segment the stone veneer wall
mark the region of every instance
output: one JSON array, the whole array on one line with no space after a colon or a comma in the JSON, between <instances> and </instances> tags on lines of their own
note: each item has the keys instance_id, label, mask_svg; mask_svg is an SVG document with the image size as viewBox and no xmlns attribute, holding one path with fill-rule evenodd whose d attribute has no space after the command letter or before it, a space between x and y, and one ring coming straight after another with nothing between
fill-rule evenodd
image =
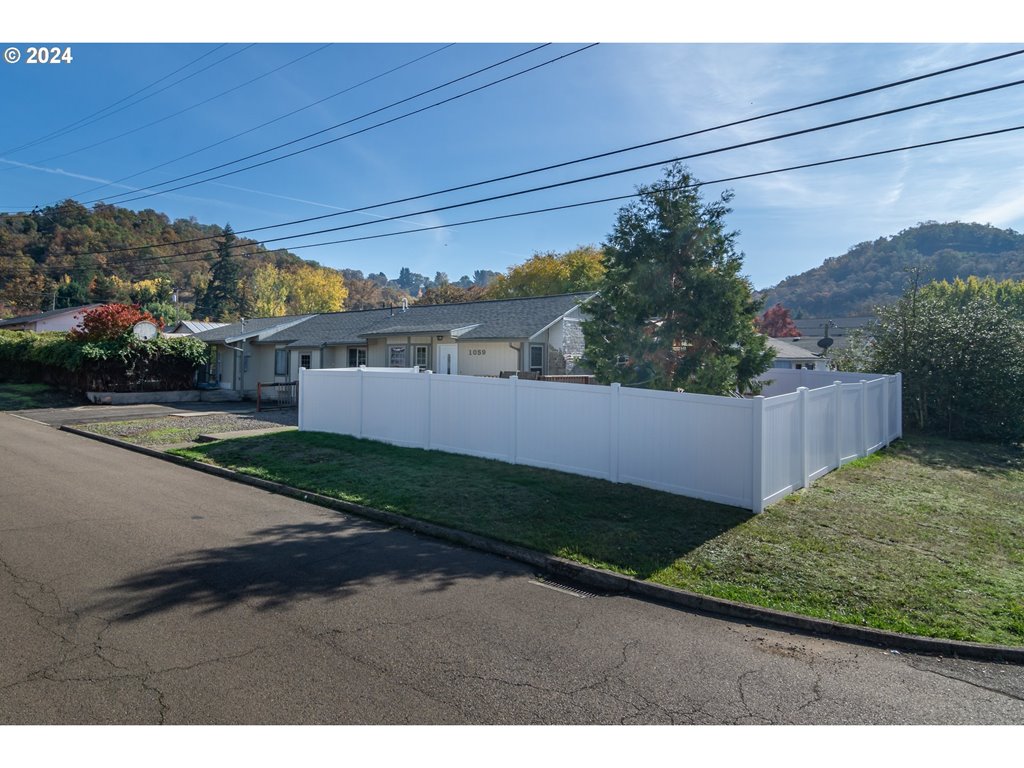
<instances>
[{"instance_id":1,"label":"stone veneer wall","mask_svg":"<svg viewBox=\"0 0 1024 768\"><path fill-rule=\"evenodd\" d=\"M560 375L578 373L578 363L584 352L584 340L580 319L564 318L562 326L562 345L560 349L547 345L547 375Z\"/></svg>"}]
</instances>

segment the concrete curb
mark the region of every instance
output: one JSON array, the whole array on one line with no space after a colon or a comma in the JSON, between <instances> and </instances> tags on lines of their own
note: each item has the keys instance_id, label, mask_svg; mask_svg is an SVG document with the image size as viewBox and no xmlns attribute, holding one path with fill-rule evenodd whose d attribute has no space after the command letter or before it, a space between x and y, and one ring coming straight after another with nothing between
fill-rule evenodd
<instances>
[{"instance_id":1,"label":"concrete curb","mask_svg":"<svg viewBox=\"0 0 1024 768\"><path fill-rule=\"evenodd\" d=\"M894 649L935 655L1024 664L1024 647L993 645L922 637L840 623L706 596L602 570L485 537L310 492L210 465L171 455L161 451L63 425L61 430L271 492L465 546L527 564L547 572L602 591L622 593L694 611Z\"/></svg>"}]
</instances>

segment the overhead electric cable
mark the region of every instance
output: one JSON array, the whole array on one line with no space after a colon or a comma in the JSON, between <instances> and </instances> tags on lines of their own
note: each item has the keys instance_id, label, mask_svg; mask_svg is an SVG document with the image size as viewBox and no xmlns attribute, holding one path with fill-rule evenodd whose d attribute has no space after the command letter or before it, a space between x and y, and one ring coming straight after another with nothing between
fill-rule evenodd
<instances>
[{"instance_id":1,"label":"overhead electric cable","mask_svg":"<svg viewBox=\"0 0 1024 768\"><path fill-rule=\"evenodd\" d=\"M290 226L417 200L521 177L670 142L806 109L881 91L914 82L1024 54L1024 48L1010 52L934 71L924 74L844 94L725 123L714 126L576 159L435 191L397 199L360 208L293 220L277 224L240 230L235 234L243 234ZM136 249L142 245L94 252L85 255L96 255ZM202 237L176 241L176 245L204 241L212 238Z\"/></svg>"},{"instance_id":2,"label":"overhead electric cable","mask_svg":"<svg viewBox=\"0 0 1024 768\"><path fill-rule=\"evenodd\" d=\"M736 175L692 184L665 188L670 189L694 188L737 181L864 159L883 156L900 152L949 144L1010 133L1024 130L1024 124L1012 127L992 130L887 149L794 165L769 170ZM454 227L502 220L632 199L644 196L644 191L579 202L430 226L329 241L291 246L286 249L292 251L424 232ZM207 249L162 257L148 257L162 260L164 267L207 260L218 256ZM228 250L259 247L270 240L244 243L232 243L225 246ZM132 266L126 263L107 266ZM181 258L198 255L200 258Z\"/></svg>"},{"instance_id":3,"label":"overhead electric cable","mask_svg":"<svg viewBox=\"0 0 1024 768\"><path fill-rule=\"evenodd\" d=\"M328 43L320 46L266 72L221 92L165 116L129 130L94 143L38 161L34 164L39 164L70 156L109 143L172 119L243 88L297 63L324 50L333 44Z\"/></svg>"},{"instance_id":4,"label":"overhead electric cable","mask_svg":"<svg viewBox=\"0 0 1024 768\"><path fill-rule=\"evenodd\" d=\"M1024 84L1024 79L939 98L869 114L716 148L658 160L615 170L462 202L386 217L370 222L362 222L267 239L260 239L263 243L274 242L362 227L408 217L436 213L535 193L597 180L673 163L732 151L875 119L1008 88ZM147 246L137 246L86 252L78 255L85 256L103 255L139 249ZM236 235L285 226L285 224L235 231ZM394 203L383 203L350 210L345 213L362 212ZM197 238L196 241L216 238ZM174 243L163 243L158 245L170 245Z\"/></svg>"},{"instance_id":5,"label":"overhead electric cable","mask_svg":"<svg viewBox=\"0 0 1024 768\"><path fill-rule=\"evenodd\" d=\"M113 111L81 124L79 127L84 127L108 118L115 114L138 104L155 96L220 64L254 46L256 44L249 44L208 65L207 66L180 79L131 103L125 105ZM45 160L36 162L45 162Z\"/></svg>"},{"instance_id":6,"label":"overhead electric cable","mask_svg":"<svg viewBox=\"0 0 1024 768\"><path fill-rule=\"evenodd\" d=\"M335 143L423 112L497 85L582 52L599 44L594 43L548 60L485 84L397 116L329 140L257 163L203 179L151 193L117 201L117 205L152 197L195 186L273 163ZM302 138L291 141L274 148L262 151L215 167L220 168L269 152L366 117L422 95L422 93L394 103ZM215 169L211 168L183 176L176 180L193 177ZM146 188L150 189L177 181L170 180ZM429 90L436 90L444 85ZM97 200L86 203L100 202Z\"/></svg>"},{"instance_id":7,"label":"overhead electric cable","mask_svg":"<svg viewBox=\"0 0 1024 768\"><path fill-rule=\"evenodd\" d=\"M456 44L449 43L420 56L310 103L223 139L167 161L124 177L81 191L70 196L75 199L96 191L137 177L195 155L275 123L316 106L400 70L452 47Z\"/></svg>"},{"instance_id":8,"label":"overhead electric cable","mask_svg":"<svg viewBox=\"0 0 1024 768\"><path fill-rule=\"evenodd\" d=\"M0 151L0 155L7 155L30 147L67 133L80 124L112 108L154 86L191 66L222 48L227 44L220 44L197 58L126 96L86 116L55 130L50 133L14 148Z\"/></svg>"}]
</instances>

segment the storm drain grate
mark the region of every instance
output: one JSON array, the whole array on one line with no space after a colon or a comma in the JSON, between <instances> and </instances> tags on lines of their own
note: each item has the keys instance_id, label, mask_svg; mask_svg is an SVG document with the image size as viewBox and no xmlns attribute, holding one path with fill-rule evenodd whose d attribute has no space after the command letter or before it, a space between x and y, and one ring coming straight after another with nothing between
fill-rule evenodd
<instances>
[{"instance_id":1,"label":"storm drain grate","mask_svg":"<svg viewBox=\"0 0 1024 768\"><path fill-rule=\"evenodd\" d=\"M595 593L583 590L564 581L553 579L550 577L538 575L529 581L532 584L550 589L578 598L590 598L598 596Z\"/></svg>"}]
</instances>

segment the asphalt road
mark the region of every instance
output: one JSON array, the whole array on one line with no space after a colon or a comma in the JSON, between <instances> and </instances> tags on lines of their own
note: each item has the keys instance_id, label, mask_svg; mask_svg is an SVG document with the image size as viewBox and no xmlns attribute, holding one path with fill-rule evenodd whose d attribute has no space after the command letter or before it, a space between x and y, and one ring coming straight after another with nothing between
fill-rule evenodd
<instances>
[{"instance_id":1,"label":"asphalt road","mask_svg":"<svg viewBox=\"0 0 1024 768\"><path fill-rule=\"evenodd\" d=\"M918 656L726 621L625 597L580 594L538 581L534 573L518 564L359 520L62 432L0 413L0 724L221 723L447 724L1024 723L1024 667Z\"/></svg>"}]
</instances>

